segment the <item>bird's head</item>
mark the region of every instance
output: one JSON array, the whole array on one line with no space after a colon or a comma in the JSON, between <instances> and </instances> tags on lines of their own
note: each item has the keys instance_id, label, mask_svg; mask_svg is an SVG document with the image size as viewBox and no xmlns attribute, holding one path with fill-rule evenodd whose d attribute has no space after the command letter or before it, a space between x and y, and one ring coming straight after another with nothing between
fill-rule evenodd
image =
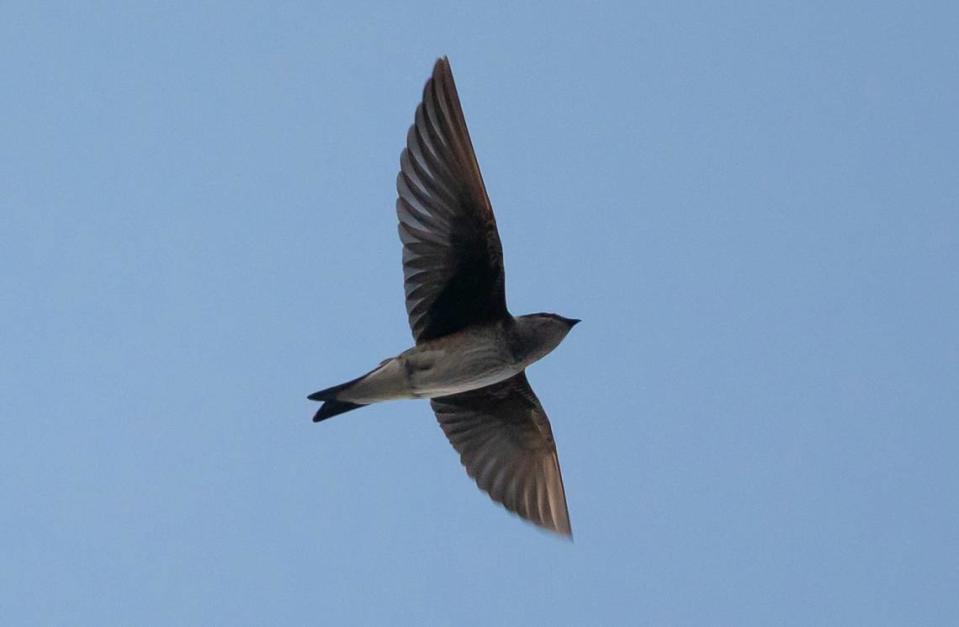
<instances>
[{"instance_id":1,"label":"bird's head","mask_svg":"<svg viewBox=\"0 0 959 627\"><path fill-rule=\"evenodd\" d=\"M569 332L581 320L568 318L552 313L536 313L518 317L517 321L529 353L535 360L549 353L559 345Z\"/></svg>"}]
</instances>

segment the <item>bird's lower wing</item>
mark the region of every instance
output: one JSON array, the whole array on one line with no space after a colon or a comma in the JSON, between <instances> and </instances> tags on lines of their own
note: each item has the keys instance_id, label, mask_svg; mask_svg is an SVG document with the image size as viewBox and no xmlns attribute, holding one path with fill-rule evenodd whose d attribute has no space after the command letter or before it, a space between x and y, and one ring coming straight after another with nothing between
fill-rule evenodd
<instances>
[{"instance_id":1,"label":"bird's lower wing","mask_svg":"<svg viewBox=\"0 0 959 627\"><path fill-rule=\"evenodd\" d=\"M524 372L508 380L476 390L433 399L431 403L442 429L459 454L467 472L492 499L526 520L551 531L572 537L562 477L555 445L547 416L529 384Z\"/></svg>"}]
</instances>

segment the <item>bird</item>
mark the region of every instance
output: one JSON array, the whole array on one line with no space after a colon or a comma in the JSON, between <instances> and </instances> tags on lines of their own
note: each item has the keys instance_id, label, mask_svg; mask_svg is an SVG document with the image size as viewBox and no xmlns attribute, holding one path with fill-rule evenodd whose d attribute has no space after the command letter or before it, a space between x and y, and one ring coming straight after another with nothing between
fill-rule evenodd
<instances>
[{"instance_id":1,"label":"bird","mask_svg":"<svg viewBox=\"0 0 959 627\"><path fill-rule=\"evenodd\" d=\"M564 486L551 424L525 373L526 368L555 349L580 320L549 313L512 316L506 305L502 247L493 211L473 148L448 58L438 58L425 85L401 154L395 206L402 249L406 309L415 344L412 348L385 360L365 375L308 395L309 400L324 402L313 418L316 423L370 404L397 399L428 399L440 425L470 477L491 499L525 520L571 540L572 534Z\"/></svg>"}]
</instances>

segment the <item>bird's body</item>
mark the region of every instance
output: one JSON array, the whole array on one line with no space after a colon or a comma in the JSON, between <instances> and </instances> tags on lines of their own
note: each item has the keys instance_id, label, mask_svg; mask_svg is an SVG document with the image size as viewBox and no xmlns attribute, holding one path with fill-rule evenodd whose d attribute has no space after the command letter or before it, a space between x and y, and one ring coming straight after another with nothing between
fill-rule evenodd
<instances>
[{"instance_id":1,"label":"bird's body","mask_svg":"<svg viewBox=\"0 0 959 627\"><path fill-rule=\"evenodd\" d=\"M525 367L511 351L504 323L495 323L478 327L474 327L415 346L397 356L387 360L358 382L338 395L338 399L360 404L366 404L386 400L410 398L431 398L464 392L496 383L517 374Z\"/></svg>"},{"instance_id":2,"label":"bird's body","mask_svg":"<svg viewBox=\"0 0 959 627\"><path fill-rule=\"evenodd\" d=\"M384 360L379 366L346 387L337 390L334 399L360 405L390 400L441 397L482 388L513 377L553 349L568 329L568 324L557 318L551 332L539 332L530 317L518 317L483 325L476 325L446 336L418 344L395 357ZM315 400L323 400L325 390L315 394Z\"/></svg>"},{"instance_id":3,"label":"bird's body","mask_svg":"<svg viewBox=\"0 0 959 627\"><path fill-rule=\"evenodd\" d=\"M448 61L444 58L437 61L408 134L397 181L399 232L402 243L407 310L416 345L356 379L316 392L308 398L324 402L314 418L317 422L370 404L389 400L427 398L468 473L493 499L524 518L554 532L571 535L566 500L550 424L525 375L525 368L556 348L578 321L549 313L513 317L506 308L502 250L492 210L471 143Z\"/></svg>"}]
</instances>

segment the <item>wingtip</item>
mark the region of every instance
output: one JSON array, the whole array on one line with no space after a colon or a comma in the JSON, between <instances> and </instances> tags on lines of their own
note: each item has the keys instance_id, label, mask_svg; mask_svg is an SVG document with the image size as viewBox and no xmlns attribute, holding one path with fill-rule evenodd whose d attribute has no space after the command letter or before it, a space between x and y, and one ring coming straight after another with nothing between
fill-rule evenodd
<instances>
[{"instance_id":1,"label":"wingtip","mask_svg":"<svg viewBox=\"0 0 959 627\"><path fill-rule=\"evenodd\" d=\"M568 524L565 526L549 526L544 528L562 539L570 542L571 544L574 540L573 533L571 528Z\"/></svg>"},{"instance_id":2,"label":"wingtip","mask_svg":"<svg viewBox=\"0 0 959 627\"><path fill-rule=\"evenodd\" d=\"M433 78L438 79L442 76L449 76L452 74L451 65L447 56L443 55L436 60L433 71Z\"/></svg>"},{"instance_id":3,"label":"wingtip","mask_svg":"<svg viewBox=\"0 0 959 627\"><path fill-rule=\"evenodd\" d=\"M531 519L526 519L521 515L518 516L537 528L546 535L554 537L567 542L573 543L574 540L573 533L570 527L558 526L555 522L547 521L539 521Z\"/></svg>"}]
</instances>

